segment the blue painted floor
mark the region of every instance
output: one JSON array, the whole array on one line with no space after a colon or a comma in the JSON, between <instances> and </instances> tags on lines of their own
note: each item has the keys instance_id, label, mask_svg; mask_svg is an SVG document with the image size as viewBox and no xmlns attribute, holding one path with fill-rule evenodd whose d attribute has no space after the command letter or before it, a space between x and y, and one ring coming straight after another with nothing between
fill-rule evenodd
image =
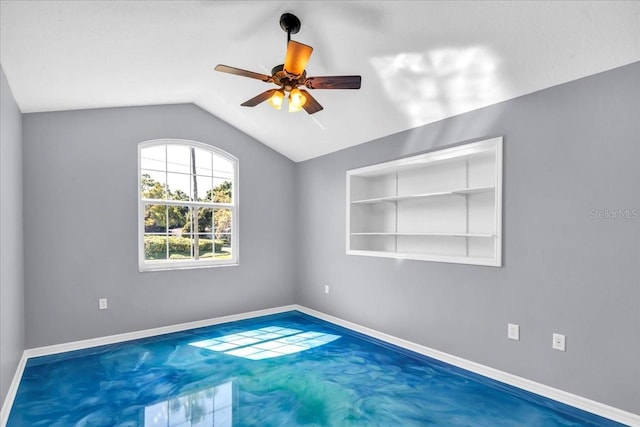
<instances>
[{"instance_id":1,"label":"blue painted floor","mask_svg":"<svg viewBox=\"0 0 640 427\"><path fill-rule=\"evenodd\" d=\"M242 426L372 426L395 427L428 426L616 426L620 424L393 346L297 312L291 312L28 360L7 426L136 426L151 427L196 426L219 427Z\"/></svg>"}]
</instances>

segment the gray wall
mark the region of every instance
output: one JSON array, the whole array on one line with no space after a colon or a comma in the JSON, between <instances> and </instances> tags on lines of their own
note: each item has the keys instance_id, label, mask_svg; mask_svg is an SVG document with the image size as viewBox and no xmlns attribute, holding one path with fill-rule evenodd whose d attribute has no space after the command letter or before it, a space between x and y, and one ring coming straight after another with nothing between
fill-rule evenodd
<instances>
[{"instance_id":1,"label":"gray wall","mask_svg":"<svg viewBox=\"0 0 640 427\"><path fill-rule=\"evenodd\" d=\"M4 400L25 346L24 284L23 265L23 232L22 201L23 187L22 116L9 87L4 72L0 65L0 234L0 406Z\"/></svg>"},{"instance_id":2,"label":"gray wall","mask_svg":"<svg viewBox=\"0 0 640 427\"><path fill-rule=\"evenodd\" d=\"M294 302L294 276L290 261L294 239L291 228L295 217L294 191L295 165L291 161L193 105L172 105L28 114L24 114L24 184L26 339L29 348L162 326L289 304ZM240 266L139 273L137 261L137 146L139 142L157 138L182 138L214 145L238 157L240 170L239 197ZM101 296L109 299L109 310L98 311L98 300Z\"/></svg>"},{"instance_id":3,"label":"gray wall","mask_svg":"<svg viewBox=\"0 0 640 427\"><path fill-rule=\"evenodd\" d=\"M591 210L640 209L640 62L620 68L298 164L298 282L296 302L332 315L389 333L436 349L640 414L640 218L592 219ZM349 169L393 159L481 137L504 136L504 266L499 268L345 255L345 172ZM553 331L567 335L567 351L563 353L551 349ZM521 342L506 339L508 321L521 325ZM322 293L324 284L332 286L329 294Z\"/></svg>"}]
</instances>

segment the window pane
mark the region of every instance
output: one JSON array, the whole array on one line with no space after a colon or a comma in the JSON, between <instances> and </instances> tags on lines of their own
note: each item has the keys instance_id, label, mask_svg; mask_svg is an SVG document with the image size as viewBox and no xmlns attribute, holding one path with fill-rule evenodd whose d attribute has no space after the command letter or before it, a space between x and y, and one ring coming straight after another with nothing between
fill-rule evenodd
<instances>
[{"instance_id":1,"label":"window pane","mask_svg":"<svg viewBox=\"0 0 640 427\"><path fill-rule=\"evenodd\" d=\"M142 159L141 164L141 168L151 170L164 172L166 169L166 165L165 161L160 161L148 159Z\"/></svg>"},{"instance_id":2,"label":"window pane","mask_svg":"<svg viewBox=\"0 0 640 427\"><path fill-rule=\"evenodd\" d=\"M180 236L184 232L188 232L189 214L189 208L186 206L167 206L168 218L168 224L169 234L176 236Z\"/></svg>"},{"instance_id":3,"label":"window pane","mask_svg":"<svg viewBox=\"0 0 640 427\"><path fill-rule=\"evenodd\" d=\"M218 203L232 203L232 182L229 180L213 179L213 194L212 201Z\"/></svg>"},{"instance_id":4,"label":"window pane","mask_svg":"<svg viewBox=\"0 0 640 427\"><path fill-rule=\"evenodd\" d=\"M166 199L165 189L166 185L165 180L165 173L161 172L146 170L142 169L141 172L141 195L143 198L154 199Z\"/></svg>"},{"instance_id":5,"label":"window pane","mask_svg":"<svg viewBox=\"0 0 640 427\"><path fill-rule=\"evenodd\" d=\"M213 181L211 177L199 176L196 177L197 187L197 191L198 201L211 201L213 196L212 197L213 191Z\"/></svg>"},{"instance_id":6,"label":"window pane","mask_svg":"<svg viewBox=\"0 0 640 427\"><path fill-rule=\"evenodd\" d=\"M165 235L167 230L167 207L163 205L146 204L144 210L144 228L145 234L152 233Z\"/></svg>"},{"instance_id":7,"label":"window pane","mask_svg":"<svg viewBox=\"0 0 640 427\"><path fill-rule=\"evenodd\" d=\"M233 172L233 163L228 160L224 158L219 156L213 155L213 169L217 177L220 173L224 176L232 176Z\"/></svg>"},{"instance_id":8,"label":"window pane","mask_svg":"<svg viewBox=\"0 0 640 427\"><path fill-rule=\"evenodd\" d=\"M145 260L163 260L167 259L167 237L159 235L152 235L144 234L144 242Z\"/></svg>"},{"instance_id":9,"label":"window pane","mask_svg":"<svg viewBox=\"0 0 640 427\"><path fill-rule=\"evenodd\" d=\"M191 230L192 216L193 212L191 208L187 206L171 206L169 210L173 209L174 221L170 230L172 235L169 239L169 258L177 260L184 259L192 259L192 247Z\"/></svg>"},{"instance_id":10,"label":"window pane","mask_svg":"<svg viewBox=\"0 0 640 427\"><path fill-rule=\"evenodd\" d=\"M164 144L159 146L154 146L141 149L141 168L162 171L166 170L166 149Z\"/></svg>"},{"instance_id":11,"label":"window pane","mask_svg":"<svg viewBox=\"0 0 640 427\"><path fill-rule=\"evenodd\" d=\"M192 240L189 234L182 234L180 237L172 234L169 238L169 258L176 260L181 260L179 259L187 260L192 258L192 246L191 248Z\"/></svg>"},{"instance_id":12,"label":"window pane","mask_svg":"<svg viewBox=\"0 0 640 427\"><path fill-rule=\"evenodd\" d=\"M198 208L198 218L199 224L198 233L206 233L208 239L213 239L214 223L213 225L214 210L210 208Z\"/></svg>"},{"instance_id":13,"label":"window pane","mask_svg":"<svg viewBox=\"0 0 640 427\"><path fill-rule=\"evenodd\" d=\"M180 145L167 145L167 170L170 172L191 173L191 168L190 151L189 147Z\"/></svg>"},{"instance_id":14,"label":"window pane","mask_svg":"<svg viewBox=\"0 0 640 427\"><path fill-rule=\"evenodd\" d=\"M191 175L175 173L167 173L168 198L171 200L191 200Z\"/></svg>"},{"instance_id":15,"label":"window pane","mask_svg":"<svg viewBox=\"0 0 640 427\"><path fill-rule=\"evenodd\" d=\"M232 214L230 209L215 209L214 214L214 236L216 248L216 258L222 259L231 257L232 231Z\"/></svg>"},{"instance_id":16,"label":"window pane","mask_svg":"<svg viewBox=\"0 0 640 427\"><path fill-rule=\"evenodd\" d=\"M232 215L230 209L215 209L214 216L214 228L215 238L222 238L230 240Z\"/></svg>"},{"instance_id":17,"label":"window pane","mask_svg":"<svg viewBox=\"0 0 640 427\"><path fill-rule=\"evenodd\" d=\"M212 233L198 233L199 251L199 258L205 258L211 259L214 255L214 242L212 238ZM194 246L195 249L195 243Z\"/></svg>"},{"instance_id":18,"label":"window pane","mask_svg":"<svg viewBox=\"0 0 640 427\"><path fill-rule=\"evenodd\" d=\"M195 151L195 156L196 174L206 176L213 176L212 163L212 154L206 151L196 148Z\"/></svg>"},{"instance_id":19,"label":"window pane","mask_svg":"<svg viewBox=\"0 0 640 427\"><path fill-rule=\"evenodd\" d=\"M214 178L216 178L220 180L227 180L231 181L233 178L233 174L231 173L224 173L222 172L214 171Z\"/></svg>"}]
</instances>

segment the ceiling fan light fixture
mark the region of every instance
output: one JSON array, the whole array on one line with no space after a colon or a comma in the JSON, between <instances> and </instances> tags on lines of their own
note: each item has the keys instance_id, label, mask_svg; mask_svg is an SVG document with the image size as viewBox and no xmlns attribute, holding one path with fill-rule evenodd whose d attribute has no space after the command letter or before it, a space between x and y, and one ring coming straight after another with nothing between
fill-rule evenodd
<instances>
[{"instance_id":1,"label":"ceiling fan light fixture","mask_svg":"<svg viewBox=\"0 0 640 427\"><path fill-rule=\"evenodd\" d=\"M302 110L302 108L301 107L297 107L289 103L288 113L294 113Z\"/></svg>"},{"instance_id":2,"label":"ceiling fan light fixture","mask_svg":"<svg viewBox=\"0 0 640 427\"><path fill-rule=\"evenodd\" d=\"M295 88L290 91L289 98L289 112L295 112L300 111L306 102L306 98L299 89Z\"/></svg>"},{"instance_id":3,"label":"ceiling fan light fixture","mask_svg":"<svg viewBox=\"0 0 640 427\"><path fill-rule=\"evenodd\" d=\"M268 101L269 103L274 109L279 110L281 109L284 102L284 90L281 89L274 92L272 96L270 97Z\"/></svg>"},{"instance_id":4,"label":"ceiling fan light fixture","mask_svg":"<svg viewBox=\"0 0 640 427\"><path fill-rule=\"evenodd\" d=\"M313 51L313 47L292 40L288 42L288 46L283 67L286 73L293 76L300 76L305 70L306 66Z\"/></svg>"}]
</instances>

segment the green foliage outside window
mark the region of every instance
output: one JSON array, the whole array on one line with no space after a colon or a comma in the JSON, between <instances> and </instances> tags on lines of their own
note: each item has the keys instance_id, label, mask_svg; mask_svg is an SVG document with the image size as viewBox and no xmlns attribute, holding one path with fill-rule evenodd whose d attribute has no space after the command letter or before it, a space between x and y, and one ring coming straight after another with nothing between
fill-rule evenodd
<instances>
[{"instance_id":1,"label":"green foliage outside window","mask_svg":"<svg viewBox=\"0 0 640 427\"><path fill-rule=\"evenodd\" d=\"M229 254L222 249L231 245L231 209L217 208L194 208L192 212L188 206L179 206L159 204L146 204L144 218L145 234L144 239L145 259L149 260L160 259L173 259L190 258L192 254L192 245L196 240L198 256L202 258L223 256ZM189 196L181 190L172 191L168 186L154 180L147 174L143 174L142 179L142 197L146 199L171 200L180 200L189 201ZM232 203L232 182L225 181L216 187L208 191L204 198L199 200L215 203ZM197 218L198 225L197 229L198 239L190 238L193 218Z\"/></svg>"},{"instance_id":2,"label":"green foliage outside window","mask_svg":"<svg viewBox=\"0 0 640 427\"><path fill-rule=\"evenodd\" d=\"M171 230L181 228L183 233L191 233L192 216L189 212L189 208L185 206L145 205L145 232L164 232L168 229ZM198 233L210 232L212 224L217 238L223 238L231 226L231 211L227 209L215 209L215 214L211 208L197 208ZM142 198L165 200L163 199L189 201L188 195L178 189L175 193L167 186L152 179L148 174L143 174L142 179ZM204 199L198 200L216 203L232 203L232 183L225 180L222 184L208 191Z\"/></svg>"},{"instance_id":3,"label":"green foliage outside window","mask_svg":"<svg viewBox=\"0 0 640 427\"><path fill-rule=\"evenodd\" d=\"M191 257L191 246L192 240L186 237L147 235L144 239L145 259L151 260L166 259L179 259ZM199 249L200 257L204 258L211 257L218 257L229 254L223 251L223 247L227 243L223 240L199 239Z\"/></svg>"}]
</instances>

